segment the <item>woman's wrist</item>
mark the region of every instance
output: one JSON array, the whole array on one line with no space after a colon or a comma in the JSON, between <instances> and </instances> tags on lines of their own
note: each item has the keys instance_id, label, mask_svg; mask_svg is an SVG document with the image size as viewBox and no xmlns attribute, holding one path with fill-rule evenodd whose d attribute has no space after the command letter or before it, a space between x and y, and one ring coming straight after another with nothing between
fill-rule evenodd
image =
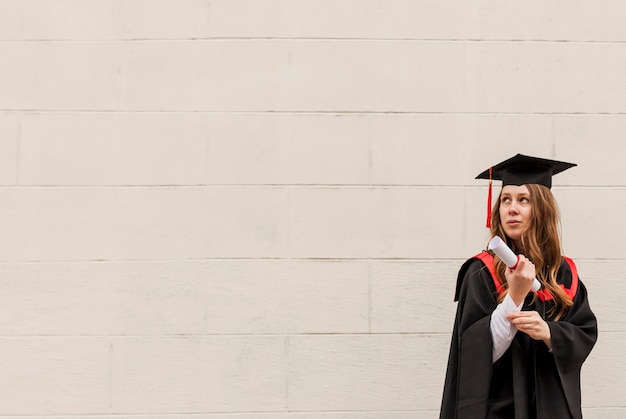
<instances>
[{"instance_id":1,"label":"woman's wrist","mask_svg":"<svg viewBox=\"0 0 626 419\"><path fill-rule=\"evenodd\" d=\"M546 335L542 340L546 345L548 348L551 353L553 348L552 346L551 337L551 333L550 328L547 322L544 319L544 322L546 330Z\"/></svg>"},{"instance_id":2,"label":"woman's wrist","mask_svg":"<svg viewBox=\"0 0 626 419\"><path fill-rule=\"evenodd\" d=\"M543 339L543 341L547 347L550 352L552 352L552 346L551 339L549 338L545 339Z\"/></svg>"},{"instance_id":3,"label":"woman's wrist","mask_svg":"<svg viewBox=\"0 0 626 419\"><path fill-rule=\"evenodd\" d=\"M516 292L515 290L509 290L509 295L515 304L517 306L521 305L524 301L526 297L527 293Z\"/></svg>"}]
</instances>

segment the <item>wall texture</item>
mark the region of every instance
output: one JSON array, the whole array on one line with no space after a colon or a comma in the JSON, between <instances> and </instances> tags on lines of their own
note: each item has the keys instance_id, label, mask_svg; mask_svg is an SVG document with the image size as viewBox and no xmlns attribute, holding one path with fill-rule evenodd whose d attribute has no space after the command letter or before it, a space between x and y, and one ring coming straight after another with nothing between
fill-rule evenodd
<instances>
[{"instance_id":1,"label":"wall texture","mask_svg":"<svg viewBox=\"0 0 626 419\"><path fill-rule=\"evenodd\" d=\"M626 7L622 1L377 0L0 0L0 418L147 419L437 419L455 306L452 301L456 272L463 260L485 246L486 183L472 180L481 170L518 152L577 162L580 166L556 177L554 191L562 207L564 248L577 262L600 323L600 339L583 371L583 401L586 418L626 418L624 353L626 349L626 255L623 248L626 177Z\"/></svg>"}]
</instances>

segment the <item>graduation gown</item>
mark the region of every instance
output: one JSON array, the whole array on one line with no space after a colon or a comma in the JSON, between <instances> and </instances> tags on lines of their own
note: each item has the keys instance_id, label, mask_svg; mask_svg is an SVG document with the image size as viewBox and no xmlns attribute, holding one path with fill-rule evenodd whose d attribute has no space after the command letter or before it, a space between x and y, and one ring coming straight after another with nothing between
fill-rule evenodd
<instances>
[{"instance_id":1,"label":"graduation gown","mask_svg":"<svg viewBox=\"0 0 626 419\"><path fill-rule=\"evenodd\" d=\"M497 305L499 282L493 275L493 257L484 252L465 262L459 272L455 299L458 303L451 344L440 414L440 419L457 419L508 418L513 419L582 418L581 405L580 374L582 365L592 349L597 339L597 325L595 317L589 306L586 289L579 279L573 262L564 258L558 272L557 280L571 296L574 303L560 320L554 321L548 314L553 302L550 295L541 293L541 297L533 298L533 293L529 293L521 310L536 310L548 324L551 333L552 351L541 341L535 341L526 334L518 331L506 352L498 361L492 362L492 339L490 331L490 317Z\"/></svg>"}]
</instances>

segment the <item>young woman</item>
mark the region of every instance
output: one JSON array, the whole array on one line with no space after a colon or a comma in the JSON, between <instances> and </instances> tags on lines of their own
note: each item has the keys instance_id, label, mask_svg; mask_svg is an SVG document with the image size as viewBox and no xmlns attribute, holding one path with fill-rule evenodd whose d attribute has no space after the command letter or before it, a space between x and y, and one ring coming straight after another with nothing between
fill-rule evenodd
<instances>
[{"instance_id":1,"label":"young woman","mask_svg":"<svg viewBox=\"0 0 626 419\"><path fill-rule=\"evenodd\" d=\"M458 303L439 419L509 418L513 419L582 418L580 382L581 367L597 340L597 322L588 302L586 289L578 277L575 263L561 254L558 207L550 190L552 176L576 165L518 154L480 174L477 178L489 178L491 195L491 179L504 181L501 193L487 218L492 237L499 235L520 258L514 270L510 269L493 253L485 251L466 261L458 274L455 299ZM530 290L536 277L542 288L535 293Z\"/></svg>"}]
</instances>

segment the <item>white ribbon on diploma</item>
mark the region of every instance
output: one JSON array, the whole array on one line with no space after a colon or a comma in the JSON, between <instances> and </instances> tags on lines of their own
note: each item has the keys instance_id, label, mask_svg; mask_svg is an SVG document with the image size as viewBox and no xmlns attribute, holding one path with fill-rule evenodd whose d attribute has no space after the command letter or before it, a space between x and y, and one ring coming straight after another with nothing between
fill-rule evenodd
<instances>
[{"instance_id":1,"label":"white ribbon on diploma","mask_svg":"<svg viewBox=\"0 0 626 419\"><path fill-rule=\"evenodd\" d=\"M519 258L519 256L513 253L513 252L499 236L495 236L488 244L488 249L493 251L505 264L509 268L514 270L517 265ZM540 282L535 278L532 286L531 287L531 291L535 292L539 290L541 286Z\"/></svg>"}]
</instances>

